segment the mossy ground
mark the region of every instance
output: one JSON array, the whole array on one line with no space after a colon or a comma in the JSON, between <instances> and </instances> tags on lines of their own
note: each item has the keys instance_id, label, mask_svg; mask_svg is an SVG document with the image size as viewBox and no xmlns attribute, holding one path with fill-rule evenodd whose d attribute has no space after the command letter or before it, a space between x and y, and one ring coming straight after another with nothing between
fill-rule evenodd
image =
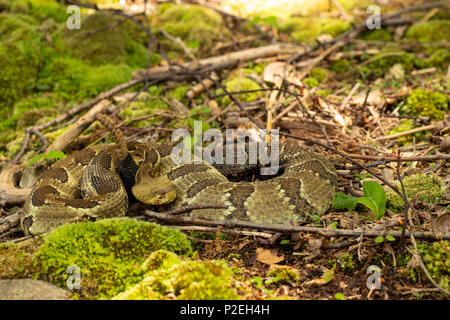
<instances>
[{"instance_id":1,"label":"mossy ground","mask_svg":"<svg viewBox=\"0 0 450 320\"><path fill-rule=\"evenodd\" d=\"M73 265L79 268L82 276L79 297L86 298L109 298L122 291L129 285L139 282L146 271L141 266L147 256L155 250L164 249L183 255L190 255L192 251L190 243L182 233L175 230L150 223L137 221L126 218L121 219L117 218L98 221L94 223L89 222L66 225L54 230L45 236L45 241L33 258L35 274L36 277L50 281L60 286L64 286L68 278L67 268Z\"/></svg>"},{"instance_id":2,"label":"mossy ground","mask_svg":"<svg viewBox=\"0 0 450 320\"><path fill-rule=\"evenodd\" d=\"M430 174L417 174L407 177L402 180L408 200L419 200L426 203L436 203L444 192L445 190L445 185L437 176ZM389 189L386 193L386 200L389 207L394 210L399 210L403 208L404 202L402 198L391 190ZM395 181L395 185L401 190L401 186L399 181Z\"/></svg>"},{"instance_id":3,"label":"mossy ground","mask_svg":"<svg viewBox=\"0 0 450 320\"><path fill-rule=\"evenodd\" d=\"M411 91L407 98L405 105L399 110L403 113L412 116L422 116L429 117L435 119L442 120L446 111L448 110L448 97L444 94L439 92L435 92L425 89L419 88Z\"/></svg>"},{"instance_id":4,"label":"mossy ground","mask_svg":"<svg viewBox=\"0 0 450 320\"><path fill-rule=\"evenodd\" d=\"M174 254L163 250L152 253L144 264L147 273L141 282L114 297L114 299L138 300L147 299L179 299L183 300L236 299L239 297L232 286L232 277L231 269L222 261L183 261Z\"/></svg>"}]
</instances>

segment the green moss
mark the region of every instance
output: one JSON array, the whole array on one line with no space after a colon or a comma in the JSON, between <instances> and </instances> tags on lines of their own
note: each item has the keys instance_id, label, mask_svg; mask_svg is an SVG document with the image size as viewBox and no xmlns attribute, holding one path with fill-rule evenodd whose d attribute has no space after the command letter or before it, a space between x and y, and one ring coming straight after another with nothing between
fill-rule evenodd
<instances>
[{"instance_id":1,"label":"green moss","mask_svg":"<svg viewBox=\"0 0 450 320\"><path fill-rule=\"evenodd\" d=\"M56 229L45 236L45 241L33 259L36 276L62 286L64 286L69 275L65 272L69 266L76 265L81 271L81 297L90 298L106 298L111 297L122 291L127 287L141 281L145 271L142 267L146 255L160 249L165 249L183 255L190 255L192 251L190 242L183 233L176 230L151 223L138 221L127 218L116 218L92 222L87 222L65 225Z\"/></svg>"},{"instance_id":2,"label":"green moss","mask_svg":"<svg viewBox=\"0 0 450 320\"><path fill-rule=\"evenodd\" d=\"M287 33L297 42L310 42L322 34L329 34L334 37L348 30L352 26L349 22L336 19L323 18L301 17L293 17L295 18L290 18L280 24L278 29L282 32Z\"/></svg>"},{"instance_id":3,"label":"green moss","mask_svg":"<svg viewBox=\"0 0 450 320\"><path fill-rule=\"evenodd\" d=\"M40 63L41 39L41 35L35 31L34 21L27 16L12 14L0 15L0 61L7 62L2 64L2 68L0 68L0 102L0 119L7 119L14 103L16 101L23 97L30 92L37 77Z\"/></svg>"},{"instance_id":4,"label":"green moss","mask_svg":"<svg viewBox=\"0 0 450 320\"><path fill-rule=\"evenodd\" d=\"M335 62L330 66L330 70L331 70L334 72L338 73L338 74L347 72L350 66L350 62L346 59L341 59Z\"/></svg>"},{"instance_id":5,"label":"green moss","mask_svg":"<svg viewBox=\"0 0 450 320\"><path fill-rule=\"evenodd\" d=\"M424 131L426 132L419 132L417 133L404 136L398 138L398 144L401 145L407 145L413 142L413 137L417 138L416 139L416 141L420 141L424 139L428 136L430 132L428 131ZM397 127L393 129L388 132L388 135L390 135L403 132L414 129L414 128L419 127L413 123L412 119L408 119L400 123Z\"/></svg>"},{"instance_id":6,"label":"green moss","mask_svg":"<svg viewBox=\"0 0 450 320\"><path fill-rule=\"evenodd\" d=\"M410 27L407 31L405 35L406 38L416 40L420 42L429 42L450 41L450 21L444 20L431 20L429 21L415 24Z\"/></svg>"},{"instance_id":7,"label":"green moss","mask_svg":"<svg viewBox=\"0 0 450 320\"><path fill-rule=\"evenodd\" d=\"M43 86L48 86L56 94L61 97L68 100L73 100L86 98L96 96L102 92L106 91L117 85L127 82L131 79L131 73L132 69L128 66L123 64L113 65L90 66L75 58L64 57L60 57L55 59L44 68L40 75L40 79L39 83Z\"/></svg>"},{"instance_id":8,"label":"green moss","mask_svg":"<svg viewBox=\"0 0 450 320\"><path fill-rule=\"evenodd\" d=\"M310 77L308 77L304 79L303 82L307 87L311 88L316 87L320 84L318 80L316 78Z\"/></svg>"},{"instance_id":9,"label":"green moss","mask_svg":"<svg viewBox=\"0 0 450 320\"><path fill-rule=\"evenodd\" d=\"M228 92L234 92L252 90L258 90L262 89L260 85L256 82L248 78L242 77L244 78L235 77L225 80L224 83L225 87ZM234 97L241 101L249 102L254 100L258 98L264 94L262 91L253 92L240 94L235 94ZM231 102L230 98L227 95L218 99L218 103L223 106ZM216 92L217 96L224 93L222 89L218 89Z\"/></svg>"},{"instance_id":10,"label":"green moss","mask_svg":"<svg viewBox=\"0 0 450 320\"><path fill-rule=\"evenodd\" d=\"M353 270L355 266L354 267L353 255L350 253L346 253L348 254L344 254L339 260L341 264L343 269L346 270Z\"/></svg>"},{"instance_id":11,"label":"green moss","mask_svg":"<svg viewBox=\"0 0 450 320\"><path fill-rule=\"evenodd\" d=\"M323 82L327 77L328 75L328 71L325 69L318 67L314 67L311 71L311 77L315 78L319 83Z\"/></svg>"},{"instance_id":12,"label":"green moss","mask_svg":"<svg viewBox=\"0 0 450 320\"><path fill-rule=\"evenodd\" d=\"M405 70L410 70L413 66L414 59L414 55L401 50L384 50L372 57L366 65L369 72L378 77L384 75L390 68L396 64L401 64Z\"/></svg>"},{"instance_id":13,"label":"green moss","mask_svg":"<svg viewBox=\"0 0 450 320\"><path fill-rule=\"evenodd\" d=\"M364 32L361 36L362 39L370 41L386 41L384 42L392 41L392 35L387 30L383 29L375 29L368 31Z\"/></svg>"},{"instance_id":14,"label":"green moss","mask_svg":"<svg viewBox=\"0 0 450 320\"><path fill-rule=\"evenodd\" d=\"M138 31L137 26L129 21L122 22L121 19L106 12L97 12L84 17L81 22L82 28L71 30L62 25L59 35L61 42L66 49L74 56L85 61L92 65L113 64L126 64L132 67L137 67L141 68L146 66L147 56L147 50L143 43L139 42L142 38L142 32ZM160 61L153 59L153 62Z\"/></svg>"},{"instance_id":15,"label":"green moss","mask_svg":"<svg viewBox=\"0 0 450 320\"><path fill-rule=\"evenodd\" d=\"M426 268L431 277L443 288L450 291L450 285L449 281L450 275L450 241L443 241L437 241L431 244L428 244L424 242L418 242L417 247ZM406 274L411 280L417 281L417 271L414 269L407 269ZM408 255L406 259L407 262L412 258Z\"/></svg>"},{"instance_id":16,"label":"green moss","mask_svg":"<svg viewBox=\"0 0 450 320\"><path fill-rule=\"evenodd\" d=\"M448 66L450 62L450 52L446 49L439 49L435 51L427 58L421 59L415 61L416 66L420 68L425 68L436 67L440 69L441 70L445 71Z\"/></svg>"},{"instance_id":17,"label":"green moss","mask_svg":"<svg viewBox=\"0 0 450 320\"><path fill-rule=\"evenodd\" d=\"M230 36L229 32L224 28L220 28L223 22L221 15L211 9L196 5L172 5L162 7L155 20L152 22L155 35L159 37L166 48L172 50L181 51L180 47L164 37L162 37L158 31L161 27L170 34L176 37L180 37L190 48L201 48L201 50L210 50L215 42L222 41Z\"/></svg>"},{"instance_id":18,"label":"green moss","mask_svg":"<svg viewBox=\"0 0 450 320\"><path fill-rule=\"evenodd\" d=\"M144 264L148 271L144 278L140 283L117 295L113 299L125 300L148 299L171 299L192 300L227 299L236 299L238 298L232 286L232 272L224 261L182 261L174 254L164 251L157 251L152 253Z\"/></svg>"},{"instance_id":19,"label":"green moss","mask_svg":"<svg viewBox=\"0 0 450 320\"><path fill-rule=\"evenodd\" d=\"M30 278L33 274L33 265L32 260L34 255L38 249L40 244L39 240L29 240L16 244L0 244L0 279Z\"/></svg>"},{"instance_id":20,"label":"green moss","mask_svg":"<svg viewBox=\"0 0 450 320\"><path fill-rule=\"evenodd\" d=\"M444 94L439 92L435 92L425 89L420 88L411 91L406 100L406 103L401 107L400 112L406 114L413 116L422 116L429 117L433 119L443 119L445 113L448 109L448 97Z\"/></svg>"},{"instance_id":21,"label":"green moss","mask_svg":"<svg viewBox=\"0 0 450 320\"><path fill-rule=\"evenodd\" d=\"M438 202L445 191L445 185L437 176L430 174L416 174L405 178L402 180L405 190L406 195L409 201L416 199L426 203L434 203ZM386 193L386 200L389 207L395 211L402 209L404 205L403 199L389 188ZM395 181L394 185L397 186L398 190L401 190L401 186L399 181Z\"/></svg>"},{"instance_id":22,"label":"green moss","mask_svg":"<svg viewBox=\"0 0 450 320\"><path fill-rule=\"evenodd\" d=\"M296 283L296 282L300 281L298 271L292 268L275 268L271 270L265 275L270 278L264 282L266 283L264 284L268 285L292 283Z\"/></svg>"},{"instance_id":23,"label":"green moss","mask_svg":"<svg viewBox=\"0 0 450 320\"><path fill-rule=\"evenodd\" d=\"M179 101L183 101L185 97L185 95L187 91L190 87L189 85L179 85L174 89L170 90L167 95L169 99L175 98L176 99Z\"/></svg>"}]
</instances>

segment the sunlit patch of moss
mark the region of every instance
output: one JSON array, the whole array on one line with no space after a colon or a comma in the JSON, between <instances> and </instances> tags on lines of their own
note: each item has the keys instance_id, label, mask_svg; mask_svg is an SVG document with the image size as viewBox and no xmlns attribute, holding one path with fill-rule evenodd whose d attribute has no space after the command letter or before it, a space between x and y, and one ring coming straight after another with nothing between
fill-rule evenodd
<instances>
[{"instance_id":1,"label":"sunlit patch of moss","mask_svg":"<svg viewBox=\"0 0 450 320\"><path fill-rule=\"evenodd\" d=\"M40 74L40 84L47 86L56 94L64 99L73 100L86 98L96 96L100 93L106 91L119 84L127 82L131 79L131 68L125 64L113 65L90 66L78 59L66 57L60 57L55 59L44 68Z\"/></svg>"},{"instance_id":2,"label":"sunlit patch of moss","mask_svg":"<svg viewBox=\"0 0 450 320\"><path fill-rule=\"evenodd\" d=\"M347 72L350 66L350 62L346 59L341 59L335 62L330 66L330 70L331 70L334 72L338 73L338 74Z\"/></svg>"},{"instance_id":3,"label":"sunlit patch of moss","mask_svg":"<svg viewBox=\"0 0 450 320\"><path fill-rule=\"evenodd\" d=\"M384 42L392 41L392 36L389 31L388 31L384 29L375 29L373 30L369 30L363 33L360 38L370 41L386 41Z\"/></svg>"},{"instance_id":4,"label":"sunlit patch of moss","mask_svg":"<svg viewBox=\"0 0 450 320\"><path fill-rule=\"evenodd\" d=\"M0 244L0 279L29 278L33 275L34 270L32 261L34 255L38 249L41 241L39 239L35 240L31 239L17 244Z\"/></svg>"},{"instance_id":5,"label":"sunlit patch of moss","mask_svg":"<svg viewBox=\"0 0 450 320\"><path fill-rule=\"evenodd\" d=\"M167 95L167 96L169 99L174 98L178 100L179 101L183 101L185 97L185 95L187 91L190 87L190 85L179 85L174 89L170 90Z\"/></svg>"},{"instance_id":6,"label":"sunlit patch of moss","mask_svg":"<svg viewBox=\"0 0 450 320\"><path fill-rule=\"evenodd\" d=\"M405 104L401 107L400 112L413 116L422 116L429 117L433 119L443 119L445 113L448 109L448 97L444 94L439 92L435 92L425 89L417 88L419 89L412 90L408 96Z\"/></svg>"},{"instance_id":7,"label":"sunlit patch of moss","mask_svg":"<svg viewBox=\"0 0 450 320\"><path fill-rule=\"evenodd\" d=\"M258 90L262 89L260 85L256 82L248 78L242 77L243 78L235 77L236 78L231 78L224 81L224 85L227 91L231 93L232 92L244 91L253 90ZM238 100L248 102L252 101L258 98L264 94L262 91L252 92L239 94L235 94L234 97ZM230 98L227 96L218 98L217 102L223 106L231 102ZM218 89L215 94L220 95L225 93L222 89Z\"/></svg>"},{"instance_id":8,"label":"sunlit patch of moss","mask_svg":"<svg viewBox=\"0 0 450 320\"><path fill-rule=\"evenodd\" d=\"M330 93L331 95L331 91L327 89L318 89L316 92L317 95L321 97L325 97L329 95Z\"/></svg>"},{"instance_id":9,"label":"sunlit patch of moss","mask_svg":"<svg viewBox=\"0 0 450 320\"><path fill-rule=\"evenodd\" d=\"M142 32L138 30L136 25L129 21L122 22L123 19L106 12L96 12L84 17L81 22L82 28L70 30L64 26L61 27L59 35L62 44L76 57L94 65L111 64L127 64L128 66L141 68L146 66L147 52L145 45L139 42L140 39L144 39Z\"/></svg>"},{"instance_id":10,"label":"sunlit patch of moss","mask_svg":"<svg viewBox=\"0 0 450 320\"><path fill-rule=\"evenodd\" d=\"M412 143L414 136L416 139L416 141L420 141L424 139L428 136L430 132L428 131L422 131L424 132L419 132L417 133L404 136L398 138L398 143L400 146L405 145ZM388 132L387 135L390 135L403 132L414 129L415 128L419 126L413 123L412 119L409 119L402 122L396 127Z\"/></svg>"},{"instance_id":11,"label":"sunlit patch of moss","mask_svg":"<svg viewBox=\"0 0 450 320\"><path fill-rule=\"evenodd\" d=\"M225 262L221 261L181 261L175 254L160 250L152 253L144 264L148 271L143 280L138 284L115 296L113 299L124 300L149 299L179 299L184 300L235 299L239 298L232 286L232 272Z\"/></svg>"},{"instance_id":12,"label":"sunlit patch of moss","mask_svg":"<svg viewBox=\"0 0 450 320\"><path fill-rule=\"evenodd\" d=\"M310 77L308 77L303 80L303 83L309 88L317 87L320 83L316 78Z\"/></svg>"},{"instance_id":13,"label":"sunlit patch of moss","mask_svg":"<svg viewBox=\"0 0 450 320\"><path fill-rule=\"evenodd\" d=\"M384 50L372 57L369 61L365 66L369 72L378 77L384 75L390 68L396 64L401 64L405 70L410 70L413 66L414 59L414 55L410 53L400 50L392 50Z\"/></svg>"},{"instance_id":14,"label":"sunlit patch of moss","mask_svg":"<svg viewBox=\"0 0 450 320\"><path fill-rule=\"evenodd\" d=\"M420 42L429 42L450 41L450 21L444 20L432 20L425 22L417 23L411 26L406 32L405 37L409 39L416 40Z\"/></svg>"},{"instance_id":15,"label":"sunlit patch of moss","mask_svg":"<svg viewBox=\"0 0 450 320\"><path fill-rule=\"evenodd\" d=\"M423 202L432 204L438 202L445 191L446 190L445 185L436 175L430 174L416 174L402 179L408 201L415 199L417 199ZM404 202L402 198L389 188L386 193L386 200L389 207L396 211L402 209L404 206ZM395 181L394 185L397 186L398 190L401 190L401 186L399 181Z\"/></svg>"},{"instance_id":16,"label":"sunlit patch of moss","mask_svg":"<svg viewBox=\"0 0 450 320\"><path fill-rule=\"evenodd\" d=\"M77 266L81 272L81 289L80 297L89 298L109 298L124 290L129 286L141 281L145 273L142 264L148 254L160 249L165 249L183 255L190 255L192 251L190 242L180 231L150 223L126 218L104 219L96 222L85 222L65 225L54 230L45 236L45 241L34 257L34 268L36 272L36 277L47 280L64 287L69 275L65 272L69 266Z\"/></svg>"},{"instance_id":17,"label":"sunlit patch of moss","mask_svg":"<svg viewBox=\"0 0 450 320\"><path fill-rule=\"evenodd\" d=\"M197 5L171 5L161 8L159 13L152 22L155 35L161 38L163 45L170 50L181 51L181 48L171 41L160 35L158 31L161 27L170 34L175 37L179 37L190 47L194 49L199 48L202 50L210 50L215 42L224 40L230 36L229 32L224 28L220 28L223 22L221 15L211 9Z\"/></svg>"},{"instance_id":18,"label":"sunlit patch of moss","mask_svg":"<svg viewBox=\"0 0 450 320\"><path fill-rule=\"evenodd\" d=\"M417 61L415 63L417 67L422 68L438 67L441 70L445 71L448 66L450 62L450 52L446 49L439 49L435 51L427 58L415 60Z\"/></svg>"},{"instance_id":19,"label":"sunlit patch of moss","mask_svg":"<svg viewBox=\"0 0 450 320\"><path fill-rule=\"evenodd\" d=\"M449 277L450 279L450 241L441 240L443 241L437 241L431 244L428 244L424 242L418 242L417 244L418 250L421 256L425 266L431 277L435 280L438 285L447 290L450 289ZM417 273L416 269L407 269L406 273L411 280L417 281ZM407 262L410 260L410 256L408 256Z\"/></svg>"},{"instance_id":20,"label":"sunlit patch of moss","mask_svg":"<svg viewBox=\"0 0 450 320\"><path fill-rule=\"evenodd\" d=\"M301 280L300 279L299 274L297 270L292 268L282 268L278 267L269 271L266 275L266 276L270 278L263 282L267 285L274 285L290 283L296 283Z\"/></svg>"},{"instance_id":21,"label":"sunlit patch of moss","mask_svg":"<svg viewBox=\"0 0 450 320\"><path fill-rule=\"evenodd\" d=\"M34 82L37 77L40 63L41 39L41 35L35 31L34 20L28 16L16 14L4 14L0 16L0 61L5 61L0 69L0 97L2 97L0 103L0 119L7 119L14 102L26 95L33 87Z\"/></svg>"},{"instance_id":22,"label":"sunlit patch of moss","mask_svg":"<svg viewBox=\"0 0 450 320\"><path fill-rule=\"evenodd\" d=\"M289 34L296 42L310 42L322 34L329 34L334 37L342 33L351 28L351 24L347 21L342 21L337 19L304 17L294 17L286 20L279 25L279 31Z\"/></svg>"},{"instance_id":23,"label":"sunlit patch of moss","mask_svg":"<svg viewBox=\"0 0 450 320\"><path fill-rule=\"evenodd\" d=\"M323 82L326 79L328 75L328 71L325 69L318 67L314 67L311 71L311 77L315 78L319 83Z\"/></svg>"}]
</instances>

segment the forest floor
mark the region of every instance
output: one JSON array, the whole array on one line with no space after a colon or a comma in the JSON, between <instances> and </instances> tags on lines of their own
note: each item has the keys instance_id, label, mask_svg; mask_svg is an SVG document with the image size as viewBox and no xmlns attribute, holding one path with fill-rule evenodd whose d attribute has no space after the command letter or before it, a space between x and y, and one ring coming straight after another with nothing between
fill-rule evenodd
<instances>
[{"instance_id":1,"label":"forest floor","mask_svg":"<svg viewBox=\"0 0 450 320\"><path fill-rule=\"evenodd\" d=\"M29 0L14 3L8 0L0 6L0 42L9 44L9 54L18 53L11 65L0 72L4 85L0 124L0 182L0 244L12 244L30 240L19 228L19 214L38 174L26 165L53 149L69 154L99 141L111 141L102 127L93 125L95 112L108 110L127 138L169 141L173 131L179 127L193 131L194 121L202 121L202 129L254 128L279 129L282 140L310 148L331 158L338 172L338 195L329 212L294 230L256 229L189 223L176 219L139 218L180 228L192 243L195 260L224 260L233 271L232 284L240 298L249 299L448 299L450 268L450 166L449 103L450 83L450 28L449 11L444 2L398 1L372 9L372 21L366 9L372 2L336 1L317 1L316 6L296 6L290 9L266 6L239 7L239 1L187 1L191 6L176 4L146 5L142 2L110 12L105 1L96 6L84 5L80 31L64 28L67 16L58 6ZM141 214L139 205L129 208L131 217ZM376 26L376 8L381 10L380 28ZM31 31L40 37L38 42L27 36ZM16 31L7 36L1 25ZM139 14L146 8L149 15Z\"/></svg>"}]
</instances>

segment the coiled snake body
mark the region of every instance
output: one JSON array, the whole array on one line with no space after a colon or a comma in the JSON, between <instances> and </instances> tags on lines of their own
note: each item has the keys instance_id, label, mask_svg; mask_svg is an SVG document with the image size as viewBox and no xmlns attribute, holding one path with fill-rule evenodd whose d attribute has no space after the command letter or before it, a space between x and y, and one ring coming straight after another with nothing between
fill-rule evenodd
<instances>
[{"instance_id":1,"label":"coiled snake body","mask_svg":"<svg viewBox=\"0 0 450 320\"><path fill-rule=\"evenodd\" d=\"M327 211L335 194L336 173L332 164L322 156L302 148L285 144L280 145L280 163L285 165L284 173L270 180L251 182L231 182L215 167L203 161L199 164L175 164L171 159L171 147L167 144L152 144L132 143L127 145L120 130L106 116L97 116L98 120L109 130L117 143L87 148L72 154L58 161L44 173L34 187L25 204L21 220L22 229L28 234L37 234L46 232L60 225L73 222L125 216L128 206L128 195L132 193L139 201L154 205L168 203L169 208L189 206L222 205L225 209L201 209L188 212L191 217L219 220L236 220L267 224L286 224L311 220L313 215L321 215Z\"/></svg>"}]
</instances>

